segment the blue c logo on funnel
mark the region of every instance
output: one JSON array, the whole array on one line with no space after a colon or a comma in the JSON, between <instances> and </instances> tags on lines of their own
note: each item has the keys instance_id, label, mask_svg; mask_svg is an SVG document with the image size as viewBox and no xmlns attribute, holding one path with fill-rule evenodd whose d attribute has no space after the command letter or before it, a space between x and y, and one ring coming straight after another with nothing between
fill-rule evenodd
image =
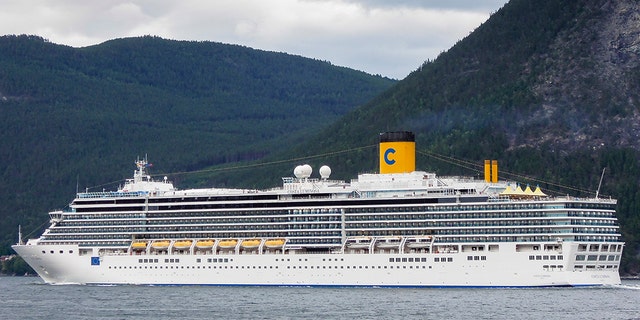
<instances>
[{"instance_id":1,"label":"blue c logo on funnel","mask_svg":"<svg viewBox=\"0 0 640 320\"><path fill-rule=\"evenodd\" d=\"M396 161L394 159L390 159L389 156L390 154L394 154L396 152L395 149L391 148L390 148L386 150L384 154L384 160L387 165L391 165L395 164Z\"/></svg>"}]
</instances>

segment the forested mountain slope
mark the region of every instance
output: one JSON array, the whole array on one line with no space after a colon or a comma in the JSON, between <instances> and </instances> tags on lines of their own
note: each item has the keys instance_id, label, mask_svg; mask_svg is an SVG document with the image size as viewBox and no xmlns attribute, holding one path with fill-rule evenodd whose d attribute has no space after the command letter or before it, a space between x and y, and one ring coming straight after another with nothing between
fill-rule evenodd
<instances>
[{"instance_id":1,"label":"forested mountain slope","mask_svg":"<svg viewBox=\"0 0 640 320\"><path fill-rule=\"evenodd\" d=\"M640 231L640 6L633 0L540 1L512 0L473 33L435 60L426 63L396 87L369 104L353 112L331 130L338 136L371 136L381 128L408 129L417 132L420 147L439 154L472 160L478 163L483 159L499 159L504 171L521 173L549 183L542 186L556 194L576 194L576 190L558 189L556 185L572 186L581 190L591 190L577 194L594 196L602 170L606 168L601 194L612 196L619 199L618 213L627 247L622 271L637 274L640 270L638 259ZM453 174L447 164L424 156L422 166L435 168ZM541 184L537 181L511 177L526 183ZM373 115L387 113L381 122Z\"/></svg>"},{"instance_id":2,"label":"forested mountain slope","mask_svg":"<svg viewBox=\"0 0 640 320\"><path fill-rule=\"evenodd\" d=\"M640 247L640 138L640 6L633 0L538 1L512 0L472 33L433 61L428 61L391 89L349 114L290 155L320 154L344 150L354 151L306 160L316 168L324 164L331 164L335 177L348 178L359 172L377 169L375 145L379 132L390 130L410 130L416 133L418 153L418 168L448 174L482 175L481 167L483 159L499 159L501 176L525 184L540 185L546 192L557 195L595 196L603 169L605 173L599 196L616 197L623 236L627 244L623 264L623 273L637 274L640 270L638 255ZM453 158L465 160L462 168L452 164Z\"/></svg>"},{"instance_id":3,"label":"forested mountain slope","mask_svg":"<svg viewBox=\"0 0 640 320\"><path fill-rule=\"evenodd\" d=\"M135 169L133 162L146 154L164 172L182 172L234 161L259 159L295 144L325 128L349 111L393 85L396 81L333 65L327 62L279 53L261 51L239 46L208 42L171 41L153 37L119 39L84 48L74 48L54 44L35 36L2 36L0 40L0 171L0 255L11 252L9 245L17 241L18 224L22 224L25 236L36 236L48 222L47 211L65 206L74 196L76 189L112 190Z\"/></svg>"}]
</instances>

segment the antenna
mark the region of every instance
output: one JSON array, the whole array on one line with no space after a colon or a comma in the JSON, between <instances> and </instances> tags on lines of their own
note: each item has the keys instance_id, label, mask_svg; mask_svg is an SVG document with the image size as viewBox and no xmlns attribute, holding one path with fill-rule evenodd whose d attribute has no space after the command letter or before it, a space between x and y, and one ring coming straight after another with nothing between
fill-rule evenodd
<instances>
[{"instance_id":1,"label":"antenna","mask_svg":"<svg viewBox=\"0 0 640 320\"><path fill-rule=\"evenodd\" d=\"M18 245L23 245L22 238L21 225L19 225L18 236L19 240L18 238L19 242L18 240Z\"/></svg>"},{"instance_id":2,"label":"antenna","mask_svg":"<svg viewBox=\"0 0 640 320\"><path fill-rule=\"evenodd\" d=\"M606 167L604 167L602 172L598 187L596 192L595 199L598 199L599 193L603 179L605 173Z\"/></svg>"}]
</instances>

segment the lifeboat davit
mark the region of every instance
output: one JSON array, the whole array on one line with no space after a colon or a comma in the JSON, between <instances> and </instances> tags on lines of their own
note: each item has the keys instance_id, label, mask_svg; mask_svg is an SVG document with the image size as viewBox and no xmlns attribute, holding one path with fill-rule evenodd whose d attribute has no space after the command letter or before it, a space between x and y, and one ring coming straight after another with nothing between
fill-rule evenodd
<instances>
[{"instance_id":1,"label":"lifeboat davit","mask_svg":"<svg viewBox=\"0 0 640 320\"><path fill-rule=\"evenodd\" d=\"M272 249L275 249L282 248L285 242L285 239L269 239L265 241L265 247Z\"/></svg>"},{"instance_id":2,"label":"lifeboat davit","mask_svg":"<svg viewBox=\"0 0 640 320\"><path fill-rule=\"evenodd\" d=\"M222 240L218 243L218 247L222 249L231 249L235 248L238 242L236 239L224 239L226 240Z\"/></svg>"},{"instance_id":3,"label":"lifeboat davit","mask_svg":"<svg viewBox=\"0 0 640 320\"><path fill-rule=\"evenodd\" d=\"M189 249L191 246L193 242L193 240L179 240L174 243L173 248L178 250L182 250Z\"/></svg>"},{"instance_id":4,"label":"lifeboat davit","mask_svg":"<svg viewBox=\"0 0 640 320\"><path fill-rule=\"evenodd\" d=\"M203 240L198 240L196 243L196 247L199 249L207 249L212 248L215 243L215 240L211 239L201 239Z\"/></svg>"},{"instance_id":5,"label":"lifeboat davit","mask_svg":"<svg viewBox=\"0 0 640 320\"><path fill-rule=\"evenodd\" d=\"M259 239L246 239L242 241L241 246L246 249L253 249L259 247L261 240Z\"/></svg>"},{"instance_id":6,"label":"lifeboat davit","mask_svg":"<svg viewBox=\"0 0 640 320\"><path fill-rule=\"evenodd\" d=\"M157 240L152 242L151 246L153 249L160 250L166 249L169 247L170 243L170 241L168 240Z\"/></svg>"}]
</instances>

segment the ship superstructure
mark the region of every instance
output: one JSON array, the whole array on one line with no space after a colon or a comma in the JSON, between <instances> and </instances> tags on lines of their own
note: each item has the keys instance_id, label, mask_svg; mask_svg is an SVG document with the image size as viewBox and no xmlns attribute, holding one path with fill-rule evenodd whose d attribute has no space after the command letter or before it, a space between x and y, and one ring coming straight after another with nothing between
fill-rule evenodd
<instances>
[{"instance_id":1,"label":"ship superstructure","mask_svg":"<svg viewBox=\"0 0 640 320\"><path fill-rule=\"evenodd\" d=\"M495 287L563 286L589 286L620 283L618 272L623 246L615 212L616 200L599 198L549 197L539 189L524 188L497 179L497 162L485 163L485 180L462 177L439 177L434 174L415 170L415 136L409 132L389 132L380 135L380 174L362 174L350 182L330 180L331 169L325 165L319 169L320 178L312 178L312 167L305 165L296 167L293 177L283 178L283 187L267 190L210 188L178 190L166 179L154 182L146 171L149 163L137 160L134 176L115 192L79 192L68 210L51 212L51 225L40 237L12 246L47 283L114 284L283 285L330 286L454 287L459 286Z\"/></svg>"}]
</instances>

